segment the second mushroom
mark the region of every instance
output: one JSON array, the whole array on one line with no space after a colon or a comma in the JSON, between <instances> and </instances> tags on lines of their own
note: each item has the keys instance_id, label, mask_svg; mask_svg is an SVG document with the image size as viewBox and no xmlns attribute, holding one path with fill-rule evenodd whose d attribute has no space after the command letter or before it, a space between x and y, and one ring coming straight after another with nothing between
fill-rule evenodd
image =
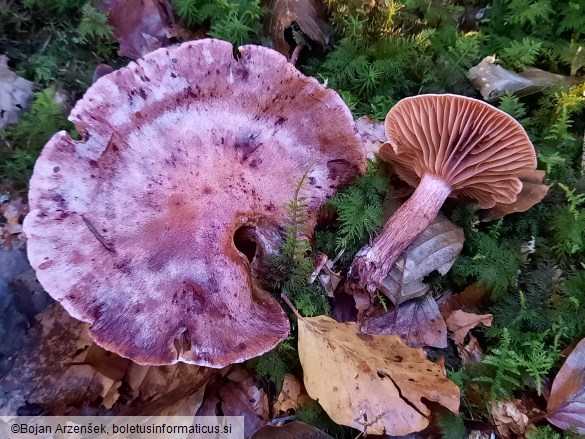
<instances>
[{"instance_id":1,"label":"second mushroom","mask_svg":"<svg viewBox=\"0 0 585 439\"><path fill-rule=\"evenodd\" d=\"M358 252L348 274L348 290L366 290L372 293L379 287L395 262L406 248L435 218L448 196L475 200L481 208L491 208L497 203L509 204L515 201L522 188L522 184L518 177L520 173L536 168L536 154L530 139L520 124L509 115L481 101L456 95L422 95L402 100L391 109L385 120L385 131L388 141L380 148L379 155L383 161L390 162L399 176L412 186L417 187L414 193L385 224L381 232L373 241Z\"/></svg>"}]
</instances>

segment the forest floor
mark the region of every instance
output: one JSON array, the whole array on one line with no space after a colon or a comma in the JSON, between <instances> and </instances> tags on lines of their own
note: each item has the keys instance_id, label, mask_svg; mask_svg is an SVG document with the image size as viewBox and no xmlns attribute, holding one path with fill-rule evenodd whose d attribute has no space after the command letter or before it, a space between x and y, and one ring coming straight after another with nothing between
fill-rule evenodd
<instances>
[{"instance_id":1,"label":"forest floor","mask_svg":"<svg viewBox=\"0 0 585 439\"><path fill-rule=\"evenodd\" d=\"M363 433L412 438L499 438L559 439L585 436L585 68L585 0L370 1L344 0L129 0L0 0L0 323L0 415L93 415L220 414L245 416L246 437L357 437ZM324 204L322 219L309 242L301 238L307 206L299 189L290 201L287 221L281 225L284 242L279 256L258 261L271 275L259 281L283 306L292 321L292 334L273 350L257 358L218 370L181 363L169 366L143 366L100 348L89 335L88 325L74 319L43 290L25 256L26 240L22 224L28 212L28 183L41 149L57 131L66 130L75 140L82 137L66 116L96 80L157 49L207 37L273 48L293 62L298 70L337 92L352 113L369 158L366 171ZM375 236L394 210L413 192L377 154L386 137L383 122L389 110L405 97L446 93L482 100L514 117L525 129L536 150L539 168L522 177L523 189L515 203L483 211L475 204L449 198L435 221L408 248L389 273L392 279L370 296L346 293L346 276L355 254ZM366 364L373 385L366 398L348 386L345 400L321 393L309 384L328 376L348 374ZM378 346L364 335L374 335L387 350L400 350L417 371L418 387L402 400L407 386L397 362L380 362ZM319 335L324 328L349 341L341 354L307 347L327 343ZM418 419L399 433L388 430L404 410L414 410ZM388 400L388 376L401 391ZM441 382L432 380L425 371L436 370ZM297 316L280 298L286 294ZM359 399L364 406L359 410L351 404Z\"/></svg>"}]
</instances>

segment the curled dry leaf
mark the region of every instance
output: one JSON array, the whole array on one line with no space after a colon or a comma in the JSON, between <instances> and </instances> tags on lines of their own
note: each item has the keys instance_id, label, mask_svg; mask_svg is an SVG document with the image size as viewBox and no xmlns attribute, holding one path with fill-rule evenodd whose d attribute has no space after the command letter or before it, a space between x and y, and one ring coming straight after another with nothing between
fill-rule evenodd
<instances>
[{"instance_id":1,"label":"curled dry leaf","mask_svg":"<svg viewBox=\"0 0 585 439\"><path fill-rule=\"evenodd\" d=\"M427 360L422 349L414 349L407 346L396 336L375 336L359 333L354 325L337 322L326 316L303 318L298 316L299 355L304 374L304 383L310 397L317 400L335 423L353 427L372 434L404 435L424 429L429 423L430 410L422 399L437 402L457 414L459 406L459 388L444 375L439 366Z\"/></svg>"},{"instance_id":2,"label":"curled dry leaf","mask_svg":"<svg viewBox=\"0 0 585 439\"><path fill-rule=\"evenodd\" d=\"M18 122L18 114L22 109L27 107L33 96L32 88L34 84L23 78L19 77L8 68L8 57L0 54L0 131L8 124L12 124Z\"/></svg>"},{"instance_id":3,"label":"curled dry leaf","mask_svg":"<svg viewBox=\"0 0 585 439\"><path fill-rule=\"evenodd\" d=\"M556 426L562 429L573 429L581 435L585 435L585 339L582 339L568 357L563 365L554 379L547 407L547 419Z\"/></svg>"},{"instance_id":4,"label":"curled dry leaf","mask_svg":"<svg viewBox=\"0 0 585 439\"><path fill-rule=\"evenodd\" d=\"M315 269L310 278L311 285L318 277L321 284L329 297L333 297L338 286L342 279L341 274L333 271L334 264L338 258L331 260L323 252L317 255L315 262Z\"/></svg>"},{"instance_id":5,"label":"curled dry leaf","mask_svg":"<svg viewBox=\"0 0 585 439\"><path fill-rule=\"evenodd\" d=\"M462 229L440 214L433 221L421 234L418 238L413 241L393 266L389 274L384 280L379 289L396 305L408 300L422 296L428 292L429 288L423 281L424 277L436 270L443 275L449 271L463 247L464 233Z\"/></svg>"},{"instance_id":6,"label":"curled dry leaf","mask_svg":"<svg viewBox=\"0 0 585 439\"><path fill-rule=\"evenodd\" d=\"M555 74L542 70L534 68L527 69L520 73L516 73L508 70L496 64L496 56L487 56L477 65L469 69L468 74L468 78L473 85L479 90L485 100L489 102L495 102L508 92L513 93L521 97L540 92L546 88L556 85L561 84L575 85L581 82L579 78Z\"/></svg>"},{"instance_id":7,"label":"curled dry leaf","mask_svg":"<svg viewBox=\"0 0 585 439\"><path fill-rule=\"evenodd\" d=\"M396 335L401 337L402 341L411 347L431 346L438 348L447 348L447 327L436 302L430 294L425 297L410 301L401 305L396 309L377 317L364 319L364 326L361 328L363 332L374 335Z\"/></svg>"},{"instance_id":8,"label":"curled dry leaf","mask_svg":"<svg viewBox=\"0 0 585 439\"><path fill-rule=\"evenodd\" d=\"M514 401L502 401L492 402L490 408L493 421L502 438L518 437L517 436L524 437L525 430L529 423L529 418L526 413L528 412L519 399Z\"/></svg>"},{"instance_id":9,"label":"curled dry leaf","mask_svg":"<svg viewBox=\"0 0 585 439\"><path fill-rule=\"evenodd\" d=\"M109 22L113 28L120 45L119 55L135 59L155 50L168 44L168 37L172 31L174 21L171 7L167 0L101 0L101 8L108 12Z\"/></svg>"},{"instance_id":10,"label":"curled dry leaf","mask_svg":"<svg viewBox=\"0 0 585 439\"><path fill-rule=\"evenodd\" d=\"M450 315L446 320L447 326L448 329L453 332L453 339L457 345L462 345L468 332L479 324L483 324L485 326L491 326L493 315L489 314L481 315L465 312L461 310L457 310Z\"/></svg>"},{"instance_id":11,"label":"curled dry leaf","mask_svg":"<svg viewBox=\"0 0 585 439\"><path fill-rule=\"evenodd\" d=\"M483 356L483 351L476 337L471 334L469 343L465 346L457 345L457 350L462 361L463 365L481 363Z\"/></svg>"},{"instance_id":12,"label":"curled dry leaf","mask_svg":"<svg viewBox=\"0 0 585 439\"><path fill-rule=\"evenodd\" d=\"M267 24L269 29L269 34L275 50L289 58L291 48L285 39L284 32L288 28L295 22L304 34L308 36L311 40L322 45L328 44L332 30L326 21L326 12L322 4L317 0L271 0L268 7L270 11Z\"/></svg>"},{"instance_id":13,"label":"curled dry leaf","mask_svg":"<svg viewBox=\"0 0 585 439\"><path fill-rule=\"evenodd\" d=\"M28 204L22 202L21 197L4 203L0 204L0 217L4 217L5 222L0 222L0 245L5 249L16 249L22 247L26 241L26 237L23 232L22 219L28 212Z\"/></svg>"},{"instance_id":14,"label":"curled dry leaf","mask_svg":"<svg viewBox=\"0 0 585 439\"><path fill-rule=\"evenodd\" d=\"M277 401L273 404L274 413L285 412L289 410L296 410L310 400L309 396L306 393L301 382L292 374L286 374L283 381L282 388Z\"/></svg>"},{"instance_id":15,"label":"curled dry leaf","mask_svg":"<svg viewBox=\"0 0 585 439\"><path fill-rule=\"evenodd\" d=\"M519 174L519 178L522 183L522 190L518 195L516 201L510 204L497 203L493 208L483 211L481 221L491 221L499 219L511 213L524 212L541 201L547 194L550 187L544 184L545 171L541 170L525 170Z\"/></svg>"},{"instance_id":16,"label":"curled dry leaf","mask_svg":"<svg viewBox=\"0 0 585 439\"><path fill-rule=\"evenodd\" d=\"M20 407L26 404L37 404L55 415L66 413L67 408L87 404L107 395L115 382L84 362L88 349L93 343L87 332L87 325L71 318L59 304L54 303L38 316L38 323L29 330L30 339L28 345L18 352L12 367L0 380L1 395L0 400L0 415L15 415Z\"/></svg>"},{"instance_id":17,"label":"curled dry leaf","mask_svg":"<svg viewBox=\"0 0 585 439\"><path fill-rule=\"evenodd\" d=\"M379 150L381 145L386 141L386 136L384 130L384 123L375 121L370 116L363 116L355 120L356 127L367 153L368 159L374 159Z\"/></svg>"}]
</instances>

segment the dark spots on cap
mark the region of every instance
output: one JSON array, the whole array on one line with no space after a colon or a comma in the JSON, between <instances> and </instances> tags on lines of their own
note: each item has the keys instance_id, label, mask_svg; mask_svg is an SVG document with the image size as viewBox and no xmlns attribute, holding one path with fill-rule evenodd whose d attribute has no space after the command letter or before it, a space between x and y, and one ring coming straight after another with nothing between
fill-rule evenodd
<instances>
[{"instance_id":1,"label":"dark spots on cap","mask_svg":"<svg viewBox=\"0 0 585 439\"><path fill-rule=\"evenodd\" d=\"M171 72L170 74L171 78L177 78L177 75L175 73Z\"/></svg>"},{"instance_id":2,"label":"dark spots on cap","mask_svg":"<svg viewBox=\"0 0 585 439\"><path fill-rule=\"evenodd\" d=\"M394 361L400 363L403 361L403 357L399 355L396 355L393 360Z\"/></svg>"},{"instance_id":3,"label":"dark spots on cap","mask_svg":"<svg viewBox=\"0 0 585 439\"><path fill-rule=\"evenodd\" d=\"M282 117L279 117L275 122L275 126L281 126L286 122L286 118Z\"/></svg>"},{"instance_id":4,"label":"dark spots on cap","mask_svg":"<svg viewBox=\"0 0 585 439\"><path fill-rule=\"evenodd\" d=\"M206 185L206 187L205 185L202 191L204 193L202 194L209 195L213 193L213 189L210 186Z\"/></svg>"},{"instance_id":5,"label":"dark spots on cap","mask_svg":"<svg viewBox=\"0 0 585 439\"><path fill-rule=\"evenodd\" d=\"M129 274L133 271L132 270L130 266L131 261L130 258L126 258L122 260L115 263L114 264L114 268L119 271L125 274Z\"/></svg>"},{"instance_id":6,"label":"dark spots on cap","mask_svg":"<svg viewBox=\"0 0 585 439\"><path fill-rule=\"evenodd\" d=\"M90 159L92 160L88 160L90 161L88 162L90 166L95 168L98 167L98 162L96 160Z\"/></svg>"},{"instance_id":7,"label":"dark spots on cap","mask_svg":"<svg viewBox=\"0 0 585 439\"><path fill-rule=\"evenodd\" d=\"M246 67L241 67L239 64L234 70L235 75L244 81L248 81L249 77L249 72Z\"/></svg>"},{"instance_id":8,"label":"dark spots on cap","mask_svg":"<svg viewBox=\"0 0 585 439\"><path fill-rule=\"evenodd\" d=\"M147 95L146 91L142 88L138 88L140 89L138 90L140 95L142 99L146 100L147 99Z\"/></svg>"},{"instance_id":9,"label":"dark spots on cap","mask_svg":"<svg viewBox=\"0 0 585 439\"><path fill-rule=\"evenodd\" d=\"M265 206L265 209L270 212L272 212L275 210L275 206L274 203L269 203L269 204Z\"/></svg>"},{"instance_id":10,"label":"dark spots on cap","mask_svg":"<svg viewBox=\"0 0 585 439\"><path fill-rule=\"evenodd\" d=\"M255 169L256 168L262 163L262 159L256 158L258 159L251 160L249 164L250 167Z\"/></svg>"},{"instance_id":11,"label":"dark spots on cap","mask_svg":"<svg viewBox=\"0 0 585 439\"><path fill-rule=\"evenodd\" d=\"M59 166L55 166L53 169L53 173L58 173L60 171L60 167Z\"/></svg>"},{"instance_id":12,"label":"dark spots on cap","mask_svg":"<svg viewBox=\"0 0 585 439\"><path fill-rule=\"evenodd\" d=\"M242 342L243 343L239 343L237 347L240 351L243 351L247 349L247 345L246 344Z\"/></svg>"},{"instance_id":13,"label":"dark spots on cap","mask_svg":"<svg viewBox=\"0 0 585 439\"><path fill-rule=\"evenodd\" d=\"M175 58L172 58L171 61L171 62L175 64L179 61Z\"/></svg>"},{"instance_id":14,"label":"dark spots on cap","mask_svg":"<svg viewBox=\"0 0 585 439\"><path fill-rule=\"evenodd\" d=\"M313 186L316 184L316 178L314 177L308 177L308 179L307 179L310 185Z\"/></svg>"},{"instance_id":15,"label":"dark spots on cap","mask_svg":"<svg viewBox=\"0 0 585 439\"><path fill-rule=\"evenodd\" d=\"M251 131L245 133L238 138L234 143L234 147L237 151L241 152L241 161L242 163L248 160L253 153L262 145L257 140L260 134L260 131Z\"/></svg>"},{"instance_id":16,"label":"dark spots on cap","mask_svg":"<svg viewBox=\"0 0 585 439\"><path fill-rule=\"evenodd\" d=\"M374 340L373 336L369 335L370 334L357 333L358 338L366 342L370 342Z\"/></svg>"},{"instance_id":17,"label":"dark spots on cap","mask_svg":"<svg viewBox=\"0 0 585 439\"><path fill-rule=\"evenodd\" d=\"M47 269L53 265L54 261L53 260L49 260L40 264L38 267L39 270L43 270Z\"/></svg>"},{"instance_id":18,"label":"dark spots on cap","mask_svg":"<svg viewBox=\"0 0 585 439\"><path fill-rule=\"evenodd\" d=\"M205 305L205 296L201 290L197 286L193 281L189 280L182 281L183 287L181 292L184 300L189 301L194 304L197 309L202 309Z\"/></svg>"},{"instance_id":19,"label":"dark spots on cap","mask_svg":"<svg viewBox=\"0 0 585 439\"><path fill-rule=\"evenodd\" d=\"M138 119L142 119L142 117L143 117L141 112L139 111L138 111L134 113L134 116Z\"/></svg>"}]
</instances>

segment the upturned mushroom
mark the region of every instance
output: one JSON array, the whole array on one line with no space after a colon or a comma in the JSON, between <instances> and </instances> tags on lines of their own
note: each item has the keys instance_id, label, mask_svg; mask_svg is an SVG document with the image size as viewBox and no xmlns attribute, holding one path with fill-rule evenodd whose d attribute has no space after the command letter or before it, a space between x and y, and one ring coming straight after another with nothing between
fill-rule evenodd
<instances>
[{"instance_id":1,"label":"upturned mushroom","mask_svg":"<svg viewBox=\"0 0 585 439\"><path fill-rule=\"evenodd\" d=\"M481 208L491 208L497 203L509 204L515 201L522 188L522 184L518 177L523 171L536 169L536 156L534 148L525 131L517 121L507 114L481 101L456 95L422 95L404 99L392 108L385 119L385 132L388 140L380 149L379 156L382 160L392 163L397 174L416 189L414 193L385 224L381 232L371 243L360 250L353 261L348 277L348 290L366 290L372 294L387 275L395 261L408 246L435 218L447 197L465 198L475 200Z\"/></svg>"},{"instance_id":2,"label":"upturned mushroom","mask_svg":"<svg viewBox=\"0 0 585 439\"><path fill-rule=\"evenodd\" d=\"M308 227L314 227L320 204L365 168L365 152L357 137L351 113L336 92L301 74L279 53L259 46L241 46L239 59L234 58L232 44L217 40L198 40L173 48L158 50L98 80L77 104L70 116L84 140L74 142L65 131L56 134L44 148L36 164L30 186L30 213L23 224L28 238L28 255L42 285L72 316L90 324L90 334L99 345L141 364L160 365L179 361L213 367L240 362L270 350L289 334L289 320L276 300L259 286L250 264L257 254L278 248L278 230L287 222L287 203L292 199L297 183L307 171L305 195L308 205Z\"/></svg>"}]
</instances>

